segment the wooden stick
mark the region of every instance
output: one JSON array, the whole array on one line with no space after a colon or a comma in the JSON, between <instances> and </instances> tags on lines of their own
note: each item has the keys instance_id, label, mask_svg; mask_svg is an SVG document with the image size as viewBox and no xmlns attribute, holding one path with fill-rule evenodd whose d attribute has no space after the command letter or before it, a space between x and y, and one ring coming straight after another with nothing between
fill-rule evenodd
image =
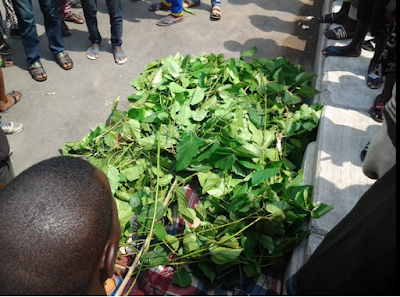
<instances>
[{"instance_id":1,"label":"wooden stick","mask_svg":"<svg viewBox=\"0 0 400 297\"><path fill-rule=\"evenodd\" d=\"M140 260L146 248L150 243L152 238L151 237L149 233L142 247L139 252L135 257L134 261L130 267L124 279L119 288L115 294L115 296L121 296L121 294L123 290L129 281L134 271L137 267L138 263ZM178 182L178 178L175 178L174 182L171 187L169 191L163 204L166 206L171 198L173 193L173 191L176 186Z\"/></svg>"}]
</instances>

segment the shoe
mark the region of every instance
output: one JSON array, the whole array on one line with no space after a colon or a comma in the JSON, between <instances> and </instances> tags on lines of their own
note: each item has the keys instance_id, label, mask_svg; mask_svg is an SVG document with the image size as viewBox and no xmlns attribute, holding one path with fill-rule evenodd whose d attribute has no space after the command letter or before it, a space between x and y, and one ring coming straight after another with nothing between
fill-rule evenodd
<instances>
[{"instance_id":1,"label":"shoe","mask_svg":"<svg viewBox=\"0 0 400 297\"><path fill-rule=\"evenodd\" d=\"M1 125L1 127L4 133L7 134L15 134L21 132L23 129L23 125L22 123L14 122L2 122Z\"/></svg>"},{"instance_id":2,"label":"shoe","mask_svg":"<svg viewBox=\"0 0 400 297\"><path fill-rule=\"evenodd\" d=\"M82 8L81 0L73 0L70 2L70 6L73 8Z\"/></svg>"}]
</instances>

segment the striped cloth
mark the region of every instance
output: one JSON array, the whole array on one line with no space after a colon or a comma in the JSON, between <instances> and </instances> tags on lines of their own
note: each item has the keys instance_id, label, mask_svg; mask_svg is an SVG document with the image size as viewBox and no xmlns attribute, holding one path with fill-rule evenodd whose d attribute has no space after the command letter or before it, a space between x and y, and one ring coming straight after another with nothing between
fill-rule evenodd
<instances>
[{"instance_id":1,"label":"striped cloth","mask_svg":"<svg viewBox=\"0 0 400 297\"><path fill-rule=\"evenodd\" d=\"M235 286L232 290L216 289L211 288L205 284L199 279L191 273L189 268L185 266L192 278L192 284L185 288L172 284L174 276L174 267L161 265L141 273L136 284L128 295L130 296L153 295L167 295L174 296L197 295L206 295L210 296L221 295L281 295L281 290L283 275L283 270L270 271L264 274L254 278L250 278L244 277L243 282ZM193 182L184 188L188 203L188 207L193 208L199 202L199 198L196 192L198 186L197 182ZM175 235L183 231L186 222L181 216L180 218L175 214L174 224L166 231L170 234ZM129 290L132 285L133 281L131 278L121 294L125 295ZM133 261L133 257L123 259L123 264L129 267ZM117 263L121 276L125 276L127 269Z\"/></svg>"}]
</instances>

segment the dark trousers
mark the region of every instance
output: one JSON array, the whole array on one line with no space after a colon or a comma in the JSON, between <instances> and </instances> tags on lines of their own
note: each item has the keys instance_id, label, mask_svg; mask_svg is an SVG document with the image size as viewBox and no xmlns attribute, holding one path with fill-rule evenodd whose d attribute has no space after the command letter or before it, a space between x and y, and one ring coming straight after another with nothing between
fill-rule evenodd
<instances>
[{"instance_id":1,"label":"dark trousers","mask_svg":"<svg viewBox=\"0 0 400 297\"><path fill-rule=\"evenodd\" d=\"M110 18L111 34L111 43L113 47L120 46L122 45L122 29L123 25L122 4L121 0L106 0L106 4L108 8ZM98 29L97 14L97 0L82 0L81 2L87 26L89 33L89 39L92 43L96 43L100 44L102 39L101 35Z\"/></svg>"},{"instance_id":2,"label":"dark trousers","mask_svg":"<svg viewBox=\"0 0 400 297\"><path fill-rule=\"evenodd\" d=\"M0 183L8 184L11 180L15 177L11 161L10 160L8 156L7 158L2 161L0 161Z\"/></svg>"},{"instance_id":3,"label":"dark trousers","mask_svg":"<svg viewBox=\"0 0 400 297\"><path fill-rule=\"evenodd\" d=\"M13 0L14 9L18 19L19 30L21 35L21 39L26 53L28 63L31 64L41 60L40 48L40 40L37 31L34 13L33 9L32 0ZM49 48L52 53L55 54L62 52L65 48L61 32L61 28L57 4L57 0L39 0L39 5L44 17L44 23L49 44Z\"/></svg>"}]
</instances>

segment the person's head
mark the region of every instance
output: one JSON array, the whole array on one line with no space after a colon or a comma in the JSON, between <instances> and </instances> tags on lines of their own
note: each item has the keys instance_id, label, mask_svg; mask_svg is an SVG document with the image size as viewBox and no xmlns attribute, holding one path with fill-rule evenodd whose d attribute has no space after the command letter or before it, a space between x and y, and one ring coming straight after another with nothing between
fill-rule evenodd
<instances>
[{"instance_id":1,"label":"person's head","mask_svg":"<svg viewBox=\"0 0 400 297\"><path fill-rule=\"evenodd\" d=\"M0 294L11 295L98 295L105 294L103 284L113 274L116 255L121 231L116 206L107 178L104 173L83 159L65 156L52 158L36 164L20 174L0 192Z\"/></svg>"}]
</instances>

